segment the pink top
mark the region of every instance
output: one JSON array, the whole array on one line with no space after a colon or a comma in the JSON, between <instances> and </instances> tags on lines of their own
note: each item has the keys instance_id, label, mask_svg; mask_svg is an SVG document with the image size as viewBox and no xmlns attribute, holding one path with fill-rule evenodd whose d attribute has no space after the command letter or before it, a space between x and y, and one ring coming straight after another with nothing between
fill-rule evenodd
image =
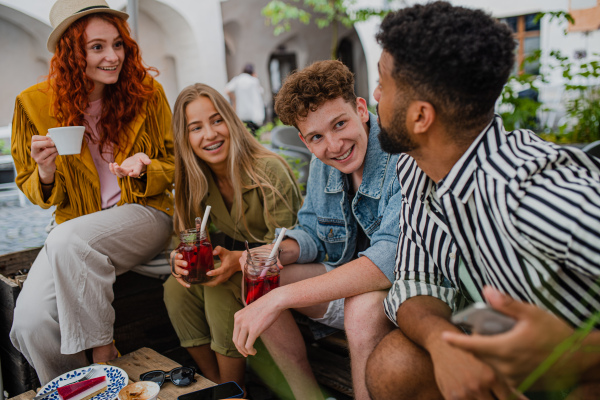
<instances>
[{"instance_id":1,"label":"pink top","mask_svg":"<svg viewBox=\"0 0 600 400\"><path fill-rule=\"evenodd\" d=\"M87 143L99 176L101 192L101 206L103 210L116 204L119 200L121 196L121 191L119 186L117 177L111 173L108 166L110 162L114 162L114 157L112 153L112 145L109 152L103 155L109 162L103 160L99 147L99 143L93 143L87 139ZM97 124L101 116L102 106L102 99L90 102L89 108L86 110L85 119L92 132L92 137L95 141L99 139L99 134L97 128Z\"/></svg>"}]
</instances>

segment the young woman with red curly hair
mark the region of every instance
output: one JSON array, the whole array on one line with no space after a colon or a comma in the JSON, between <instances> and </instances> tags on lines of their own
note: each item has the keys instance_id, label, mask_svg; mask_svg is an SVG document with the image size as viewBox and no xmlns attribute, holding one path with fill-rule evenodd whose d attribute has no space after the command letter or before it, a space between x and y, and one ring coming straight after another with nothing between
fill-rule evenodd
<instances>
[{"instance_id":1,"label":"young woman with red curly hair","mask_svg":"<svg viewBox=\"0 0 600 400\"><path fill-rule=\"evenodd\" d=\"M110 9L104 0L58 0L49 12L53 29L48 41L48 48L53 54L48 81L27 89L17 97L13 122L12 153L17 170L17 184L30 200L45 209L56 205L55 218L57 225L50 233L31 270L18 299L10 337L13 343L34 367L43 385L64 372L89 364L84 351L92 348L93 362L106 362L118 355L113 340L114 311L111 304L114 297L112 287L116 276L150 259L163 250L172 230L173 201L171 195L174 167L171 112L161 85L152 78L142 63L138 46L130 36L125 13ZM80 155L59 155L52 139L47 135L48 129L61 126L86 126Z\"/></svg>"}]
</instances>

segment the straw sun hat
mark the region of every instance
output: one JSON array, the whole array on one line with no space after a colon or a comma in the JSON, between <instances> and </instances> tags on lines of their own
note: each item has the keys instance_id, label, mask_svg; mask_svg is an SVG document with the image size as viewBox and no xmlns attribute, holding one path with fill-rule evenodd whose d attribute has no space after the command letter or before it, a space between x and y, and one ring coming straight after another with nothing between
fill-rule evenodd
<instances>
[{"instance_id":1,"label":"straw sun hat","mask_svg":"<svg viewBox=\"0 0 600 400\"><path fill-rule=\"evenodd\" d=\"M50 52L54 53L58 42L60 38L67 28L74 22L84 16L95 13L107 13L115 15L125 20L130 16L126 13L109 8L105 0L57 0L50 11L49 18L53 30L48 38L47 47Z\"/></svg>"}]
</instances>

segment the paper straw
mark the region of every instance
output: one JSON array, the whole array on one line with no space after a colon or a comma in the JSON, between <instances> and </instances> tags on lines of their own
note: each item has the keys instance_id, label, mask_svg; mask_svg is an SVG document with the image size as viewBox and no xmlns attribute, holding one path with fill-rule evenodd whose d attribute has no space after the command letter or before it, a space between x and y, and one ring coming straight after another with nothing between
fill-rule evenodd
<instances>
[{"instance_id":1,"label":"paper straw","mask_svg":"<svg viewBox=\"0 0 600 400\"><path fill-rule=\"evenodd\" d=\"M252 262L253 262L252 258L251 253L248 242L249 241L245 240L245 247L247 252L247 256L251 263Z\"/></svg>"},{"instance_id":2,"label":"paper straw","mask_svg":"<svg viewBox=\"0 0 600 400\"><path fill-rule=\"evenodd\" d=\"M286 228L282 228L273 248L269 256L269 258L273 258L277 252L281 242L282 241L284 237L286 232Z\"/></svg>"},{"instance_id":3,"label":"paper straw","mask_svg":"<svg viewBox=\"0 0 600 400\"><path fill-rule=\"evenodd\" d=\"M204 232L206 227L211 207L209 204L206 208L204 215L202 219L202 224L200 230L200 232Z\"/></svg>"},{"instance_id":4,"label":"paper straw","mask_svg":"<svg viewBox=\"0 0 600 400\"><path fill-rule=\"evenodd\" d=\"M196 241L199 242L201 238L201 230L200 232L201 223L202 219L200 217L196 217L195 220L196 237Z\"/></svg>"}]
</instances>

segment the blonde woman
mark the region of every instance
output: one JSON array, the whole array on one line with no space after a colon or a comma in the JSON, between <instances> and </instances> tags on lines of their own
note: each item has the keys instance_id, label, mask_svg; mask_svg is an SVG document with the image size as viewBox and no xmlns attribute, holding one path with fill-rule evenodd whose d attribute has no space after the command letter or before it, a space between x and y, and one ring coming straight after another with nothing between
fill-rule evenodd
<instances>
[{"instance_id":1,"label":"blonde woman","mask_svg":"<svg viewBox=\"0 0 600 400\"><path fill-rule=\"evenodd\" d=\"M170 318L183 347L187 349L207 378L218 383L233 381L244 387L245 359L236 349L232 341L234 313L243 307L240 290L242 275L239 260L246 240L255 245L269 243L274 239L276 227L293 227L302 201L300 191L290 168L282 158L266 149L252 137L225 98L214 89L204 84L196 84L187 87L180 93L174 107L173 127L175 146L175 205L174 225L176 232L193 227L195 216L202 216L207 205L212 206L210 220L226 237L225 246L216 246L213 252L220 260L214 271L208 273L213 279L204 285L190 285L181 278L187 273L182 255L175 255L174 273L165 284L165 301Z\"/></svg>"}]
</instances>

